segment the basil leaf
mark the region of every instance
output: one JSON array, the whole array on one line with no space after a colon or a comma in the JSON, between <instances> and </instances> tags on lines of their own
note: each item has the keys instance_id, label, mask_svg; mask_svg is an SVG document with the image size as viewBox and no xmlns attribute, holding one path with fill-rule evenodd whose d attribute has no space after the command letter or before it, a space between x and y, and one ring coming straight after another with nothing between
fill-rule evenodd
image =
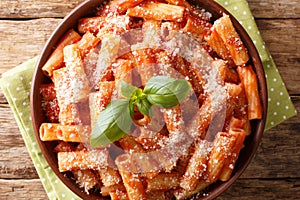
<instances>
[{"instance_id":1,"label":"basil leaf","mask_svg":"<svg viewBox=\"0 0 300 200\"><path fill-rule=\"evenodd\" d=\"M90 140L90 144L92 147L103 146L118 140L124 136L124 135L130 131L132 124L132 120L131 115L134 115L131 112L129 102L128 100L114 100L100 113L96 124L93 128L91 133Z\"/></svg>"},{"instance_id":2,"label":"basil leaf","mask_svg":"<svg viewBox=\"0 0 300 200\"><path fill-rule=\"evenodd\" d=\"M151 104L147 99L148 98L139 99L139 97L136 101L136 105L139 111L143 114L149 116L151 112L150 113L151 109L150 111L152 105Z\"/></svg>"},{"instance_id":3,"label":"basil leaf","mask_svg":"<svg viewBox=\"0 0 300 200\"><path fill-rule=\"evenodd\" d=\"M180 103L175 95L158 95L152 94L147 97L148 100L151 104L160 106L164 108L171 108L179 104Z\"/></svg>"},{"instance_id":4,"label":"basil leaf","mask_svg":"<svg viewBox=\"0 0 300 200\"><path fill-rule=\"evenodd\" d=\"M147 96L148 101L152 104L161 106L165 108L170 108L175 106L179 104L183 99L187 97L190 92L190 85L188 81L184 79L175 79L165 76L155 76L157 77L152 77L147 83L143 91Z\"/></svg>"},{"instance_id":5,"label":"basil leaf","mask_svg":"<svg viewBox=\"0 0 300 200\"><path fill-rule=\"evenodd\" d=\"M130 99L135 92L136 94L136 92L139 88L135 86L129 84L122 80L121 83L121 93L123 96L124 97L128 99Z\"/></svg>"}]
</instances>

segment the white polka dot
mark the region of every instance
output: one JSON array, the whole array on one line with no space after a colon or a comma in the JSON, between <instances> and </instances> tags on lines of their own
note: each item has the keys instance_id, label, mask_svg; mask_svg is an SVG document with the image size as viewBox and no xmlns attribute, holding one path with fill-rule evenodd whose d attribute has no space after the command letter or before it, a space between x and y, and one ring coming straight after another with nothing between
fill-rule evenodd
<instances>
[{"instance_id":1,"label":"white polka dot","mask_svg":"<svg viewBox=\"0 0 300 200\"><path fill-rule=\"evenodd\" d=\"M36 152L35 149L32 149L31 152L34 153Z\"/></svg>"},{"instance_id":2,"label":"white polka dot","mask_svg":"<svg viewBox=\"0 0 300 200\"><path fill-rule=\"evenodd\" d=\"M65 198L66 195L64 194L60 195L63 197L61 198Z\"/></svg>"},{"instance_id":3,"label":"white polka dot","mask_svg":"<svg viewBox=\"0 0 300 200\"><path fill-rule=\"evenodd\" d=\"M273 120L272 122L270 122L271 125L275 125L274 124Z\"/></svg>"},{"instance_id":4,"label":"white polka dot","mask_svg":"<svg viewBox=\"0 0 300 200\"><path fill-rule=\"evenodd\" d=\"M281 95L279 96L283 96L283 92L278 93Z\"/></svg>"},{"instance_id":5,"label":"white polka dot","mask_svg":"<svg viewBox=\"0 0 300 200\"><path fill-rule=\"evenodd\" d=\"M26 106L27 104L27 102L23 102L23 104L21 105Z\"/></svg>"},{"instance_id":6,"label":"white polka dot","mask_svg":"<svg viewBox=\"0 0 300 200\"><path fill-rule=\"evenodd\" d=\"M271 102L271 98L268 98L268 102Z\"/></svg>"},{"instance_id":7,"label":"white polka dot","mask_svg":"<svg viewBox=\"0 0 300 200\"><path fill-rule=\"evenodd\" d=\"M262 48L265 49L265 45L262 45Z\"/></svg>"},{"instance_id":8,"label":"white polka dot","mask_svg":"<svg viewBox=\"0 0 300 200\"><path fill-rule=\"evenodd\" d=\"M244 23L241 21L238 22L242 25Z\"/></svg>"},{"instance_id":9,"label":"white polka dot","mask_svg":"<svg viewBox=\"0 0 300 200\"><path fill-rule=\"evenodd\" d=\"M267 68L270 68L271 67L269 63L267 66Z\"/></svg>"},{"instance_id":10,"label":"white polka dot","mask_svg":"<svg viewBox=\"0 0 300 200\"><path fill-rule=\"evenodd\" d=\"M280 106L280 102L277 102L276 105L279 106Z\"/></svg>"},{"instance_id":11,"label":"white polka dot","mask_svg":"<svg viewBox=\"0 0 300 200\"><path fill-rule=\"evenodd\" d=\"M246 15L248 13L245 11L243 11L243 15Z\"/></svg>"},{"instance_id":12,"label":"white polka dot","mask_svg":"<svg viewBox=\"0 0 300 200\"><path fill-rule=\"evenodd\" d=\"M297 110L294 110L294 113L297 114Z\"/></svg>"},{"instance_id":13,"label":"white polka dot","mask_svg":"<svg viewBox=\"0 0 300 200\"><path fill-rule=\"evenodd\" d=\"M45 182L45 178L42 178L41 181L44 182Z\"/></svg>"},{"instance_id":14,"label":"white polka dot","mask_svg":"<svg viewBox=\"0 0 300 200\"><path fill-rule=\"evenodd\" d=\"M273 82L277 82L277 78L275 78L274 77Z\"/></svg>"},{"instance_id":15,"label":"white polka dot","mask_svg":"<svg viewBox=\"0 0 300 200\"><path fill-rule=\"evenodd\" d=\"M58 182L58 180L55 180L56 185Z\"/></svg>"},{"instance_id":16,"label":"white polka dot","mask_svg":"<svg viewBox=\"0 0 300 200\"><path fill-rule=\"evenodd\" d=\"M26 92L26 96L27 94L29 97L30 93L31 92Z\"/></svg>"},{"instance_id":17,"label":"white polka dot","mask_svg":"<svg viewBox=\"0 0 300 200\"><path fill-rule=\"evenodd\" d=\"M18 87L17 86L16 91L19 91L21 89Z\"/></svg>"},{"instance_id":18,"label":"white polka dot","mask_svg":"<svg viewBox=\"0 0 300 200\"><path fill-rule=\"evenodd\" d=\"M278 69L276 67L275 71L278 72Z\"/></svg>"},{"instance_id":19,"label":"white polka dot","mask_svg":"<svg viewBox=\"0 0 300 200\"><path fill-rule=\"evenodd\" d=\"M277 112L274 112L273 115L277 116Z\"/></svg>"},{"instance_id":20,"label":"white polka dot","mask_svg":"<svg viewBox=\"0 0 300 200\"><path fill-rule=\"evenodd\" d=\"M260 35L260 31L257 31L257 34Z\"/></svg>"},{"instance_id":21,"label":"white polka dot","mask_svg":"<svg viewBox=\"0 0 300 200\"><path fill-rule=\"evenodd\" d=\"M71 198L71 200L76 200L73 198Z\"/></svg>"},{"instance_id":22,"label":"white polka dot","mask_svg":"<svg viewBox=\"0 0 300 200\"><path fill-rule=\"evenodd\" d=\"M21 116L23 116L23 113L21 112L18 114Z\"/></svg>"},{"instance_id":23,"label":"white polka dot","mask_svg":"<svg viewBox=\"0 0 300 200\"><path fill-rule=\"evenodd\" d=\"M24 80L24 79L21 75L20 78L21 81Z\"/></svg>"},{"instance_id":24,"label":"white polka dot","mask_svg":"<svg viewBox=\"0 0 300 200\"><path fill-rule=\"evenodd\" d=\"M288 118L284 115L283 118L284 119Z\"/></svg>"},{"instance_id":25,"label":"white polka dot","mask_svg":"<svg viewBox=\"0 0 300 200\"><path fill-rule=\"evenodd\" d=\"M254 20L254 17L252 15L251 19Z\"/></svg>"},{"instance_id":26,"label":"white polka dot","mask_svg":"<svg viewBox=\"0 0 300 200\"><path fill-rule=\"evenodd\" d=\"M33 83L30 81L29 84L30 85Z\"/></svg>"},{"instance_id":27,"label":"white polka dot","mask_svg":"<svg viewBox=\"0 0 300 200\"><path fill-rule=\"evenodd\" d=\"M32 119L33 118L29 117L29 120L32 121Z\"/></svg>"},{"instance_id":28,"label":"white polka dot","mask_svg":"<svg viewBox=\"0 0 300 200\"><path fill-rule=\"evenodd\" d=\"M234 6L234 10L237 10L239 8L236 6Z\"/></svg>"},{"instance_id":29,"label":"white polka dot","mask_svg":"<svg viewBox=\"0 0 300 200\"><path fill-rule=\"evenodd\" d=\"M228 2L226 1L225 0L224 5L228 5Z\"/></svg>"},{"instance_id":30,"label":"white polka dot","mask_svg":"<svg viewBox=\"0 0 300 200\"><path fill-rule=\"evenodd\" d=\"M38 164L35 166L39 168L40 166L40 164Z\"/></svg>"},{"instance_id":31,"label":"white polka dot","mask_svg":"<svg viewBox=\"0 0 300 200\"><path fill-rule=\"evenodd\" d=\"M256 40L253 40L253 42L256 46L257 41L256 43Z\"/></svg>"},{"instance_id":32,"label":"white polka dot","mask_svg":"<svg viewBox=\"0 0 300 200\"><path fill-rule=\"evenodd\" d=\"M26 127L25 129L27 132L30 131L30 128ZM32 144L34 144L33 142Z\"/></svg>"},{"instance_id":33,"label":"white polka dot","mask_svg":"<svg viewBox=\"0 0 300 200\"><path fill-rule=\"evenodd\" d=\"M248 29L251 30L252 28L252 26L248 26Z\"/></svg>"},{"instance_id":34,"label":"white polka dot","mask_svg":"<svg viewBox=\"0 0 300 200\"><path fill-rule=\"evenodd\" d=\"M285 106L285 109L288 110L289 108L289 106Z\"/></svg>"},{"instance_id":35,"label":"white polka dot","mask_svg":"<svg viewBox=\"0 0 300 200\"><path fill-rule=\"evenodd\" d=\"M32 145L35 146L36 146L36 142L32 142Z\"/></svg>"},{"instance_id":36,"label":"white polka dot","mask_svg":"<svg viewBox=\"0 0 300 200\"><path fill-rule=\"evenodd\" d=\"M13 101L16 101L18 99L14 98L13 97Z\"/></svg>"},{"instance_id":37,"label":"white polka dot","mask_svg":"<svg viewBox=\"0 0 300 200\"><path fill-rule=\"evenodd\" d=\"M269 75L265 74L265 77L268 78L268 76Z\"/></svg>"},{"instance_id":38,"label":"white polka dot","mask_svg":"<svg viewBox=\"0 0 300 200\"><path fill-rule=\"evenodd\" d=\"M273 92L274 90L274 88L270 88L270 91Z\"/></svg>"},{"instance_id":39,"label":"white polka dot","mask_svg":"<svg viewBox=\"0 0 300 200\"><path fill-rule=\"evenodd\" d=\"M53 195L52 194L54 193L50 192L48 194L49 197Z\"/></svg>"},{"instance_id":40,"label":"white polka dot","mask_svg":"<svg viewBox=\"0 0 300 200\"><path fill-rule=\"evenodd\" d=\"M6 83L6 87L10 87L10 83Z\"/></svg>"}]
</instances>

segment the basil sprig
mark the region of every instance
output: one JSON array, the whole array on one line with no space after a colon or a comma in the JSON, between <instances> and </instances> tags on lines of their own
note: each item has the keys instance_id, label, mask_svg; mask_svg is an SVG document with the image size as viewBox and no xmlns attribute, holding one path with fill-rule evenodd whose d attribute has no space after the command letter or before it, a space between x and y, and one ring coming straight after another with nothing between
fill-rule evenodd
<instances>
[{"instance_id":1,"label":"basil sprig","mask_svg":"<svg viewBox=\"0 0 300 200\"><path fill-rule=\"evenodd\" d=\"M118 140L128 133L132 127L133 123L134 109L134 105L144 115L151 116L151 106L154 105L160 106L164 108L171 108L179 104L183 99L187 97L190 92L190 83L184 79L176 79L165 76L157 76L150 79L145 86L144 90L135 86L129 84L123 81L121 83L121 95L127 99L118 100L114 100L100 113L96 124L93 128L90 138L90 143L92 147L103 146Z\"/></svg>"}]
</instances>

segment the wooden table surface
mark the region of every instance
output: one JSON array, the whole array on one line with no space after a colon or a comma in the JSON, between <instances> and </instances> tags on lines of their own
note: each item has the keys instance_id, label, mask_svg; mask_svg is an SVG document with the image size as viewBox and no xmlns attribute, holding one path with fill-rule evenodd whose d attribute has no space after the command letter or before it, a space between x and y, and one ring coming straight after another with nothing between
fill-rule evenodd
<instances>
[{"instance_id":1,"label":"wooden table surface","mask_svg":"<svg viewBox=\"0 0 300 200\"><path fill-rule=\"evenodd\" d=\"M299 115L288 120L276 127L264 133L259 149L249 167L233 186L217 199L300 199L300 117ZM64 1L60 0L0 0L0 75L6 71L34 56L38 55L47 39L64 16L83 0ZM275 61L298 112L300 112L300 7L300 0L248 0L249 4L262 35ZM48 199L46 195L23 141L12 113L1 89L0 91L0 199Z\"/></svg>"}]
</instances>

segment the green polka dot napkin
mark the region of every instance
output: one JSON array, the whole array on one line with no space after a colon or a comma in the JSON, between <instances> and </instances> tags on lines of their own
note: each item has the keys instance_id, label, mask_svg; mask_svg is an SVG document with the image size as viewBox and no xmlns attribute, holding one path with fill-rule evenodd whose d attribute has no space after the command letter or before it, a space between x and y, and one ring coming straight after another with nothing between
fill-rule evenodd
<instances>
[{"instance_id":1,"label":"green polka dot napkin","mask_svg":"<svg viewBox=\"0 0 300 200\"><path fill-rule=\"evenodd\" d=\"M13 112L26 146L36 168L49 199L81 199L68 189L57 177L51 169L42 155L40 149L37 144L31 123L29 103L30 88L32 76L37 58L34 58L3 74L0 80L0 84ZM288 93L273 60L262 39L259 32L246 0L216 0L236 17L248 32L257 48L262 60L266 74L268 89L269 103L266 127L265 129L267 130L277 125L283 121L297 114L294 106L291 101Z\"/></svg>"}]
</instances>

